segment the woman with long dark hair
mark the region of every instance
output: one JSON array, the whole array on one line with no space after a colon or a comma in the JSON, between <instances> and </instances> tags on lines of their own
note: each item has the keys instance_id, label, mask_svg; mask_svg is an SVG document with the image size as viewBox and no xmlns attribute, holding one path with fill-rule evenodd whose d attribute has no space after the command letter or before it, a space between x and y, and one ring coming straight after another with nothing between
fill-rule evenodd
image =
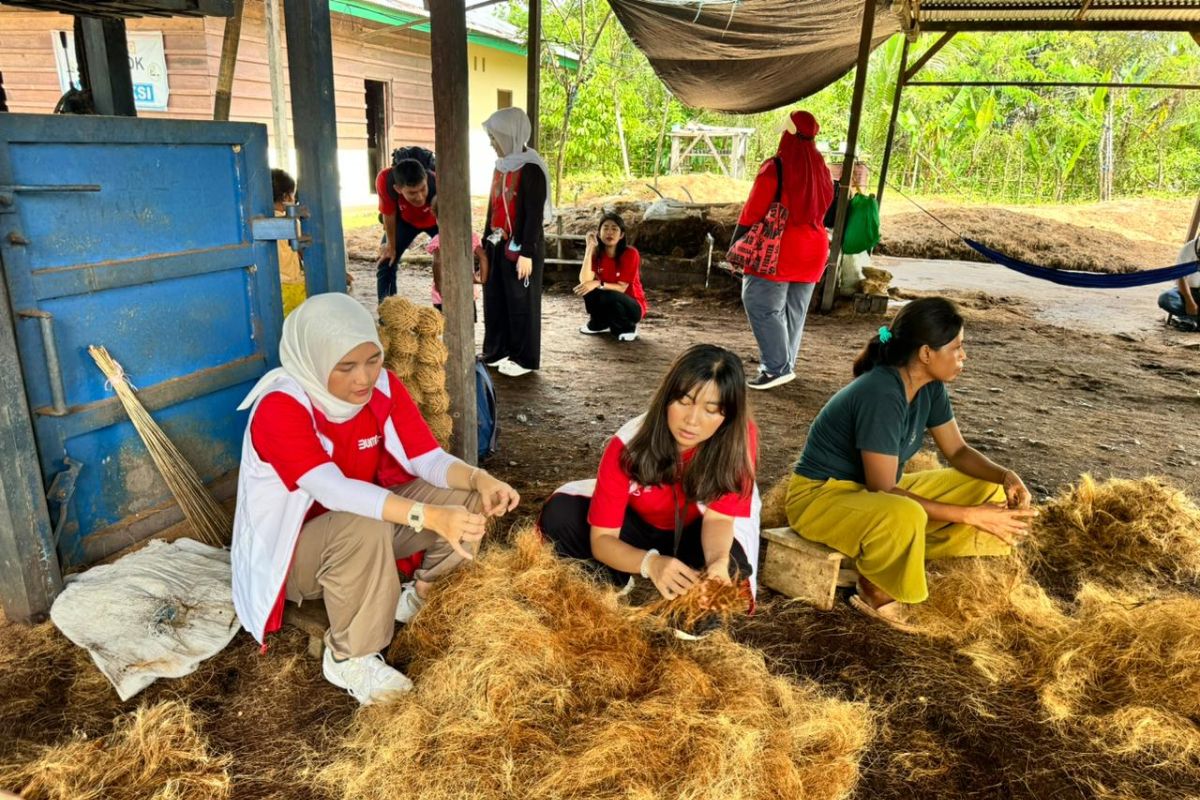
<instances>
[{"instance_id":1,"label":"woman with long dark hair","mask_svg":"<svg viewBox=\"0 0 1200 800\"><path fill-rule=\"evenodd\" d=\"M622 342L634 341L637 337L637 327L647 309L640 276L640 255L636 248L627 245L625 221L616 212L607 212L602 216L596 231L587 233L585 252L579 276L579 283L574 289L575 294L583 297L589 319L580 329L581 333L592 335L612 333Z\"/></svg>"},{"instance_id":2,"label":"woman with long dark hair","mask_svg":"<svg viewBox=\"0 0 1200 800\"><path fill-rule=\"evenodd\" d=\"M827 402L812 424L803 453L795 467L785 504L790 525L805 538L822 543L854 558L860 578L851 603L858 611L909 632L905 606L927 599L925 560L935 558L1008 555L1012 545L1028 532L1032 511L1029 492L1016 472L996 464L966 443L954 417L946 386L960 375L965 360L963 319L951 301L935 297L916 300L903 307L889 326L882 326L854 362L854 380ZM921 448L926 429L951 467L904 474L904 464Z\"/></svg>"},{"instance_id":3,"label":"woman with long dark hair","mask_svg":"<svg viewBox=\"0 0 1200 800\"><path fill-rule=\"evenodd\" d=\"M760 502L755 481L757 430L747 406L744 372L739 357L715 345L695 345L679 356L654 394L648 412L629 421L611 439L601 459L596 480L566 484L553 495L544 507L538 526L561 556L591 561L600 576L621 587L637 574L649 579L666 599L683 595L704 579L748 581L751 593L755 587L753 571L757 561Z\"/></svg>"},{"instance_id":4,"label":"woman with long dark hair","mask_svg":"<svg viewBox=\"0 0 1200 800\"><path fill-rule=\"evenodd\" d=\"M553 214L549 193L550 181L547 167L537 152L527 145L533 128L523 109L510 107L495 111L483 124L497 157L483 235L490 269L484 288L484 314L485 330L482 357L485 363L510 377L523 376L540 367L541 300L544 253L543 222Z\"/></svg>"},{"instance_id":5,"label":"woman with long dark hair","mask_svg":"<svg viewBox=\"0 0 1200 800\"><path fill-rule=\"evenodd\" d=\"M746 314L760 351L759 373L749 384L751 389L766 390L794 380L794 370L809 305L815 285L823 274L829 251L828 237L824 225L824 216L833 198L833 185L829 170L815 144L820 125L811 113L802 110L791 113L790 119L795 131L785 130L782 134L777 153L760 168L732 238L735 242L752 226L764 218L772 204L777 201L788 211L780 245L776 272L772 274L747 274L743 277L742 296Z\"/></svg>"}]
</instances>

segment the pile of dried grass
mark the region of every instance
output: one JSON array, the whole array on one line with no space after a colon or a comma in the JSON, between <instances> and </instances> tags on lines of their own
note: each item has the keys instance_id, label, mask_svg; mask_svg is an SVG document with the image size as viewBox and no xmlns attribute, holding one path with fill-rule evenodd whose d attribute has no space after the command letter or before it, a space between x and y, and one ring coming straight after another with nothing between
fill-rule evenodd
<instances>
[{"instance_id":1,"label":"pile of dried grass","mask_svg":"<svg viewBox=\"0 0 1200 800\"><path fill-rule=\"evenodd\" d=\"M0 766L0 786L13 787L27 800L170 800L186 798L190 800L222 800L231 796L230 756L213 756L192 710L179 702L163 702L114 719L111 734L95 740L79 733L64 743L42 749L33 760L9 766Z\"/></svg>"},{"instance_id":2,"label":"pile of dried grass","mask_svg":"<svg viewBox=\"0 0 1200 800\"><path fill-rule=\"evenodd\" d=\"M1030 564L1041 584L1065 597L1073 596L1084 582L1098 582L1114 588L1145 593L1145 586L1200 591L1200 509L1181 491L1158 478L1149 477L1138 480L1111 479L1098 484L1087 474L1076 484L1042 507L1031 537L1035 550Z\"/></svg>"},{"instance_id":3,"label":"pile of dried grass","mask_svg":"<svg viewBox=\"0 0 1200 800\"><path fill-rule=\"evenodd\" d=\"M452 429L452 421L449 415L450 401L445 384L445 363L448 357L448 351L441 337L444 329L444 317L433 307L419 307L404 298L394 296L384 300L379 307L381 326L381 338L385 346L385 366L397 375L406 387L437 440L445 447L449 447Z\"/></svg>"},{"instance_id":4,"label":"pile of dried grass","mask_svg":"<svg viewBox=\"0 0 1200 800\"><path fill-rule=\"evenodd\" d=\"M871 719L863 706L827 698L810 683L797 684L768 675L762 657L719 634L698 644L682 644L619 605L613 593L597 587L574 566L561 562L528 531L510 548L495 548L447 581L393 647L393 657L412 657L407 669L417 682L415 691L393 703L360 711L335 760L318 775L321 783L344 798L376 798L380 786L403 787L406 793L432 800L445 797L838 798L848 795L858 778L858 758L871 733Z\"/></svg>"},{"instance_id":5,"label":"pile of dried grass","mask_svg":"<svg viewBox=\"0 0 1200 800\"><path fill-rule=\"evenodd\" d=\"M733 618L748 611L751 598L749 583L731 584L709 579L695 587L684 595L669 599L657 595L658 599L640 608L638 613L659 618L672 628L690 631L703 620L715 614L723 625L728 625Z\"/></svg>"}]
</instances>

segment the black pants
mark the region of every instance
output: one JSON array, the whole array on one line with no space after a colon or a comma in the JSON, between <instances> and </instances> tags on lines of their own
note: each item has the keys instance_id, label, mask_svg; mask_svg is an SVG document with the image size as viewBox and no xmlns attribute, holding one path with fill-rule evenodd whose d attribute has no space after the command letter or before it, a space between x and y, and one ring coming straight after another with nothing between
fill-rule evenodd
<instances>
[{"instance_id":1,"label":"black pants","mask_svg":"<svg viewBox=\"0 0 1200 800\"><path fill-rule=\"evenodd\" d=\"M504 253L508 241L502 241L497 245L488 244L489 274L483 290L484 322L485 328L482 359L489 364L506 357L524 368L535 370L540 367L540 342L544 243L539 243L528 282L518 277L516 263L507 260Z\"/></svg>"},{"instance_id":2,"label":"black pants","mask_svg":"<svg viewBox=\"0 0 1200 800\"><path fill-rule=\"evenodd\" d=\"M377 265L376 275L377 281L377 301L382 302L385 298L395 295L397 291L397 270L404 253L410 246L419 233L423 232L432 237L438 235L438 229L436 225L431 228L424 229L415 227L398 217L396 221L397 226L395 248L395 259L391 261L381 260Z\"/></svg>"},{"instance_id":3,"label":"black pants","mask_svg":"<svg viewBox=\"0 0 1200 800\"><path fill-rule=\"evenodd\" d=\"M642 317L642 309L635 299L626 293L604 289L596 288L584 295L584 303L589 316L588 327L598 332L608 328L615 334L634 332Z\"/></svg>"},{"instance_id":4,"label":"black pants","mask_svg":"<svg viewBox=\"0 0 1200 800\"><path fill-rule=\"evenodd\" d=\"M627 582L629 575L600 563L594 559L591 549L588 515L591 497L566 494L554 494L546 503L541 513L539 526L545 537L553 543L559 556L583 560L592 568L600 579L609 581L615 586L622 586ZM657 549L661 555L671 556L675 532L656 528L644 521L632 509L628 509L619 533L620 540L642 550ZM673 556L695 570L703 570L706 564L701 541L701 518L683 528L678 550ZM730 577L736 580L749 578L752 570L742 546L735 539L730 550Z\"/></svg>"}]
</instances>

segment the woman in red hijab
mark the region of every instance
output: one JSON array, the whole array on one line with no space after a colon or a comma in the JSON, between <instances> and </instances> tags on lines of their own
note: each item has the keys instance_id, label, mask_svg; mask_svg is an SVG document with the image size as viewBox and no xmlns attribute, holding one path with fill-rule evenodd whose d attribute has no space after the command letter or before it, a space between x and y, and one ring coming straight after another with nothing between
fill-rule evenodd
<instances>
[{"instance_id":1,"label":"woman in red hijab","mask_svg":"<svg viewBox=\"0 0 1200 800\"><path fill-rule=\"evenodd\" d=\"M827 166L814 141L820 126L810 112L797 110L790 115L796 132L784 131L776 155L762 164L732 238L738 240L749 227L763 219L777 195L788 214L782 239L776 275L744 275L742 293L743 303L760 351L759 375L748 382L749 388L763 390L784 384L794 379L794 367L801 340L807 310L816 282L821 278L828 257L829 242L822 220L833 198L833 182Z\"/></svg>"}]
</instances>

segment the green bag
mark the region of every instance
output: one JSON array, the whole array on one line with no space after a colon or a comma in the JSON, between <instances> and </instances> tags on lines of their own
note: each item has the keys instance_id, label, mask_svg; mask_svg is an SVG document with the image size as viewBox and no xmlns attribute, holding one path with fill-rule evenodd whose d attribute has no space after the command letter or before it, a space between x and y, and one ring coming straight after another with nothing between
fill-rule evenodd
<instances>
[{"instance_id":1,"label":"green bag","mask_svg":"<svg viewBox=\"0 0 1200 800\"><path fill-rule=\"evenodd\" d=\"M843 254L851 255L871 250L879 243L881 223L878 204L874 196L858 193L851 198L848 205L842 243Z\"/></svg>"}]
</instances>

